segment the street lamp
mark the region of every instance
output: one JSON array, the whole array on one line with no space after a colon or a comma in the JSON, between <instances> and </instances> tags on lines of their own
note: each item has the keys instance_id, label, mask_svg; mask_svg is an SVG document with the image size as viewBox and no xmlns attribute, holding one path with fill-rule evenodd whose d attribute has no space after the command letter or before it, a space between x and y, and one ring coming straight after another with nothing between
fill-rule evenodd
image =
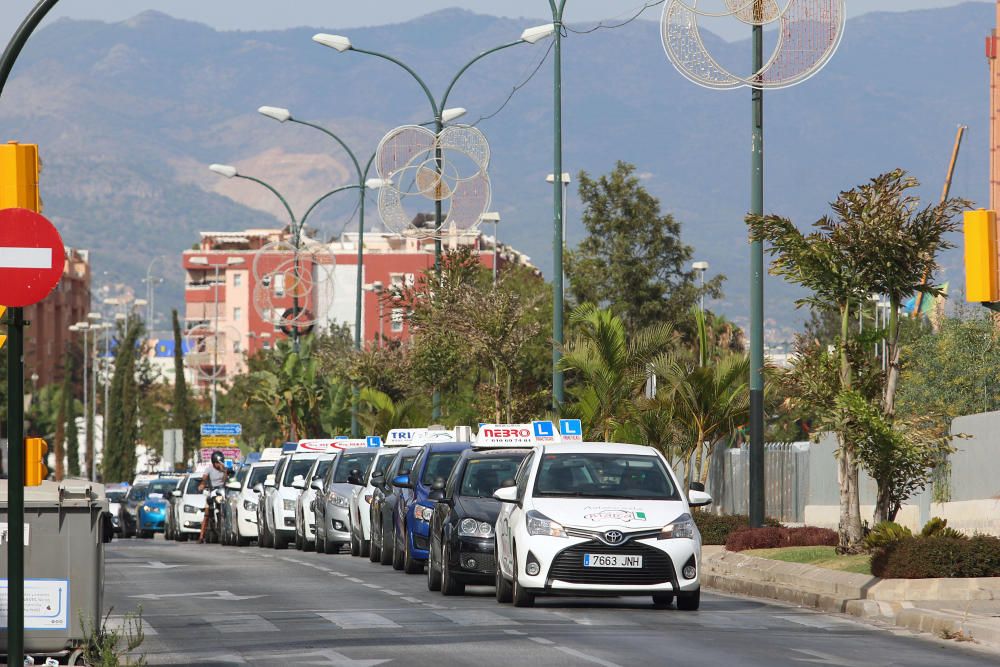
<instances>
[{"instance_id":1,"label":"street lamp","mask_svg":"<svg viewBox=\"0 0 1000 667\"><path fill-rule=\"evenodd\" d=\"M90 396L88 363L89 349L89 333L91 326L88 321L80 321L70 326L69 330L74 333L83 332L83 392L84 414L86 427L85 442L85 465L90 480L94 482L93 470L94 452L93 429L89 417L90 412L89 405Z\"/></svg>"},{"instance_id":2,"label":"street lamp","mask_svg":"<svg viewBox=\"0 0 1000 667\"><path fill-rule=\"evenodd\" d=\"M525 29L517 40L484 51L463 65L452 78L440 100L435 99L428 86L415 70L401 60L384 53L355 47L349 38L341 35L321 34L314 35L313 41L338 52L353 51L387 60L406 71L422 89L430 105L434 120L435 132L439 134L447 123L466 113L464 108L448 109L447 102L449 95L463 74L474 64L490 54L521 44L533 44L551 35L555 35L558 41L558 31L556 23ZM435 273L440 281L442 247L441 238L435 238ZM438 198L435 202L435 228L440 230L443 220L442 201ZM435 390L433 398L432 419L438 419L441 413L440 392ZM439 148L436 153L438 169L441 165L441 153Z\"/></svg>"},{"instance_id":3,"label":"street lamp","mask_svg":"<svg viewBox=\"0 0 1000 667\"><path fill-rule=\"evenodd\" d=\"M380 349L384 338L383 307L382 294L384 290L384 284L380 281L374 281L373 283L364 285L364 290L375 294L378 301L379 309L379 313L378 317L379 321L379 336L377 345Z\"/></svg>"},{"instance_id":4,"label":"street lamp","mask_svg":"<svg viewBox=\"0 0 1000 667\"><path fill-rule=\"evenodd\" d=\"M700 310L704 316L704 298L705 278L705 274L709 267L709 263L706 261L695 261L692 265L692 270L699 272L700 276L701 291L700 298Z\"/></svg>"},{"instance_id":5,"label":"street lamp","mask_svg":"<svg viewBox=\"0 0 1000 667\"><path fill-rule=\"evenodd\" d=\"M499 212L486 212L481 217L481 222L493 222L493 248L492 277L493 285L496 286L498 281L498 264L499 256L498 227L501 217Z\"/></svg>"},{"instance_id":6,"label":"street lamp","mask_svg":"<svg viewBox=\"0 0 1000 667\"><path fill-rule=\"evenodd\" d=\"M561 229L560 248L560 257L565 252L566 244L566 219L567 197L568 187L571 182L571 174L568 172L561 172L561 181L560 205L561 209L560 218ZM566 282L565 271L561 270L561 293L564 302L565 299L565 292ZM548 174L545 181L551 184L556 182L554 174ZM562 317L562 309L558 311L560 318ZM560 266L562 265L560 260Z\"/></svg>"},{"instance_id":7,"label":"street lamp","mask_svg":"<svg viewBox=\"0 0 1000 667\"><path fill-rule=\"evenodd\" d=\"M152 271L154 264L164 256L160 255L153 258L148 264L147 269L146 278L142 281L146 284L147 300L148 304L147 313L147 326L152 330L154 322L154 310L155 286L164 282L164 277L159 277L153 278Z\"/></svg>"}]
</instances>

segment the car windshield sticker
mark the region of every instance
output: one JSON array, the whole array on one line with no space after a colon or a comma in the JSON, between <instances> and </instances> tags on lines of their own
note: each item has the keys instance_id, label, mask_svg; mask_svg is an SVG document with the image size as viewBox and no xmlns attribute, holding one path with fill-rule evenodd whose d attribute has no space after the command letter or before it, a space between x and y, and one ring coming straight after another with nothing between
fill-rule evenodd
<instances>
[{"instance_id":1,"label":"car windshield sticker","mask_svg":"<svg viewBox=\"0 0 1000 667\"><path fill-rule=\"evenodd\" d=\"M595 510L584 515L584 518L596 523L601 522L615 522L615 521L627 523L634 521L646 521L647 517L644 511L633 509L611 508L588 507L584 510Z\"/></svg>"}]
</instances>

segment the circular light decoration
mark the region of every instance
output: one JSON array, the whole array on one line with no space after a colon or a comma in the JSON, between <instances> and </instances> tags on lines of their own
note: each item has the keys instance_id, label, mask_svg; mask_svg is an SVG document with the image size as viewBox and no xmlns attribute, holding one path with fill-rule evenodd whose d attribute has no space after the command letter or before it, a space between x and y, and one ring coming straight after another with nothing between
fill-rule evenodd
<instances>
[{"instance_id":1,"label":"circular light decoration","mask_svg":"<svg viewBox=\"0 0 1000 667\"><path fill-rule=\"evenodd\" d=\"M328 246L312 239L303 238L297 247L293 242L285 240L270 243L261 248L254 256L253 271L256 278L253 296L254 307L261 319L279 329L291 337L297 332L300 336L309 333L329 309L333 299L335 280L335 257Z\"/></svg>"},{"instance_id":2,"label":"circular light decoration","mask_svg":"<svg viewBox=\"0 0 1000 667\"><path fill-rule=\"evenodd\" d=\"M234 343L241 342L242 335L239 330L232 326L223 326L216 328L213 323L208 322L195 325L187 330L185 337L185 345L184 362L188 367L197 372L199 379L206 382L226 375L225 359L228 351L234 350ZM240 344L239 351L244 350Z\"/></svg>"},{"instance_id":3,"label":"circular light decoration","mask_svg":"<svg viewBox=\"0 0 1000 667\"><path fill-rule=\"evenodd\" d=\"M380 142L376 155L376 168L381 179L387 183L379 189L379 210L382 221L388 229L398 232L408 232L427 237L441 237L453 230L471 230L478 226L491 201L491 186L487 172L490 158L489 144L482 132L474 127L462 125L448 126L438 134L421 126L407 125L391 130ZM431 213L439 201L443 209L441 225L421 214Z\"/></svg>"},{"instance_id":4,"label":"circular light decoration","mask_svg":"<svg viewBox=\"0 0 1000 667\"><path fill-rule=\"evenodd\" d=\"M732 89L746 86L763 89L784 88L803 82L819 71L834 55L843 36L846 17L845 0L667 0L662 14L661 33L664 48L672 64L684 77L701 86L716 89ZM738 21L744 24L774 27L776 35L774 50L758 72L734 73L719 63L711 54L702 39L700 22L713 21Z\"/></svg>"}]
</instances>

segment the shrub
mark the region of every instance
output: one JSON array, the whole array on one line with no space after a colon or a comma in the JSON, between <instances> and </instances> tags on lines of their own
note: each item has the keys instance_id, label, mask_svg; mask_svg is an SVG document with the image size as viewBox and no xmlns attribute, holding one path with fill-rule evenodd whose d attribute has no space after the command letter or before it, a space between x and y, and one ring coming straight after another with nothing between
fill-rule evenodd
<instances>
[{"instance_id":1,"label":"shrub","mask_svg":"<svg viewBox=\"0 0 1000 667\"><path fill-rule=\"evenodd\" d=\"M956 539L965 539L966 535L955 529L947 527L947 520L938 517L934 517L924 526L921 532L921 537L946 537Z\"/></svg>"},{"instance_id":2,"label":"shrub","mask_svg":"<svg viewBox=\"0 0 1000 667\"><path fill-rule=\"evenodd\" d=\"M838 542L837 532L829 529L814 527L787 528L781 527L765 527L756 529L746 528L733 532L726 541L726 549L730 551L741 551L755 549L812 546L836 546Z\"/></svg>"},{"instance_id":3,"label":"shrub","mask_svg":"<svg viewBox=\"0 0 1000 667\"><path fill-rule=\"evenodd\" d=\"M745 515L720 515L696 510L692 514L701 535L703 544L708 545L725 545L730 534L738 530L749 528L749 517ZM780 527L780 522L772 518L765 518L765 526Z\"/></svg>"},{"instance_id":4,"label":"shrub","mask_svg":"<svg viewBox=\"0 0 1000 667\"><path fill-rule=\"evenodd\" d=\"M864 541L866 548L870 551L886 548L901 540L912 537L912 533L910 529L894 522L890 521L883 521L878 524L869 532Z\"/></svg>"},{"instance_id":5,"label":"shrub","mask_svg":"<svg viewBox=\"0 0 1000 667\"><path fill-rule=\"evenodd\" d=\"M925 578L1000 577L1000 538L980 535L969 538L935 536L928 537L910 537L878 550L872 555L871 568L873 575L884 578L904 578L908 579Z\"/></svg>"}]
</instances>

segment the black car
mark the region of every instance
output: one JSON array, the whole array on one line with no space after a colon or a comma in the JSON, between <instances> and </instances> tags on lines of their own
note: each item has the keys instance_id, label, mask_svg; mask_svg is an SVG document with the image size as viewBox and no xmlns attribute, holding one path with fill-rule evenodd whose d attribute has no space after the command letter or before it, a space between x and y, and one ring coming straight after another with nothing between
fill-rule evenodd
<instances>
[{"instance_id":1,"label":"black car","mask_svg":"<svg viewBox=\"0 0 1000 667\"><path fill-rule=\"evenodd\" d=\"M371 533L372 541L370 559L389 566L393 561L395 539L393 517L393 512L398 499L399 490L391 485L391 480L400 475L408 474L417 456L421 451L421 447L403 447L398 453L390 466L382 476L373 475L371 481L374 488L371 506Z\"/></svg>"},{"instance_id":2,"label":"black car","mask_svg":"<svg viewBox=\"0 0 1000 667\"><path fill-rule=\"evenodd\" d=\"M436 484L430 498L437 501L431 519L427 585L430 591L440 590L445 595L461 595L467 584L493 585L496 581L494 527L500 511L500 503L493 498L493 493L501 487L513 485L517 470L530 449L481 449L464 450L445 484Z\"/></svg>"},{"instance_id":3,"label":"black car","mask_svg":"<svg viewBox=\"0 0 1000 667\"><path fill-rule=\"evenodd\" d=\"M123 537L133 537L137 535L138 517L139 506L147 499L148 488L148 484L136 484L131 487L120 503L119 516L120 531Z\"/></svg>"}]
</instances>

